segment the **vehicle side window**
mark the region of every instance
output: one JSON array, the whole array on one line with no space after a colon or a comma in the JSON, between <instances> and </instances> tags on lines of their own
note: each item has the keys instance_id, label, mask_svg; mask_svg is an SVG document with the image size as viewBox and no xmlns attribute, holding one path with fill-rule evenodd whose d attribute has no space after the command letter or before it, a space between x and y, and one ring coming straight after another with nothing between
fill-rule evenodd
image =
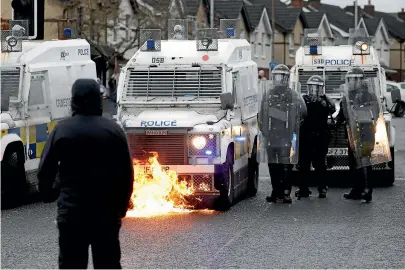
<instances>
[{"instance_id":1,"label":"vehicle side window","mask_svg":"<svg viewBox=\"0 0 405 270\"><path fill-rule=\"evenodd\" d=\"M387 92L391 92L392 88L392 86L388 84L386 84L386 88Z\"/></svg>"},{"instance_id":2,"label":"vehicle side window","mask_svg":"<svg viewBox=\"0 0 405 270\"><path fill-rule=\"evenodd\" d=\"M400 86L401 89L405 89L405 83L401 83Z\"/></svg>"},{"instance_id":3,"label":"vehicle side window","mask_svg":"<svg viewBox=\"0 0 405 270\"><path fill-rule=\"evenodd\" d=\"M30 106L41 105L45 104L44 91L44 85L45 77L41 74L39 75L32 75L31 78L29 94L28 105Z\"/></svg>"}]
</instances>

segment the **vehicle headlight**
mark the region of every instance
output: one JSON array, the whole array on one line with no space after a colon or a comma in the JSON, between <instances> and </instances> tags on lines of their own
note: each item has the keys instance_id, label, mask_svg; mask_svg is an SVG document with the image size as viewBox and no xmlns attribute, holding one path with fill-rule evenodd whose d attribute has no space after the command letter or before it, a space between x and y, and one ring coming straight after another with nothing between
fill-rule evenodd
<instances>
[{"instance_id":1,"label":"vehicle headlight","mask_svg":"<svg viewBox=\"0 0 405 270\"><path fill-rule=\"evenodd\" d=\"M202 136L197 136L192 139L192 143L195 148L199 150L201 150L206 146L207 142L206 138Z\"/></svg>"},{"instance_id":2,"label":"vehicle headlight","mask_svg":"<svg viewBox=\"0 0 405 270\"><path fill-rule=\"evenodd\" d=\"M189 146L188 149L189 157L216 157L220 155L220 151L219 142L220 138L219 133L202 133L196 134L190 133L188 136L188 142Z\"/></svg>"}]
</instances>

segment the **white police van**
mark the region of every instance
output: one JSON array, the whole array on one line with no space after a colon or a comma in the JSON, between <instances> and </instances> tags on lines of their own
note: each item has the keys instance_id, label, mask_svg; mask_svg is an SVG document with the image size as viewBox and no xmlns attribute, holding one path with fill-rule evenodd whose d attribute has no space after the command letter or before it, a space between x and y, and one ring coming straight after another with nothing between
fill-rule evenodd
<instances>
[{"instance_id":1,"label":"white police van","mask_svg":"<svg viewBox=\"0 0 405 270\"><path fill-rule=\"evenodd\" d=\"M0 137L1 145L0 157L1 163L1 176L2 204L17 203L28 191L35 191L38 183L35 173L38 167L40 158L49 134L60 120L70 116L70 109L71 87L75 80L79 78L90 78L97 79L95 63L90 59L90 44L85 40L80 39L47 41L24 41L22 35L16 35L15 31L2 31L1 50L1 65L0 69L1 79L1 133Z\"/></svg>"},{"instance_id":2,"label":"white police van","mask_svg":"<svg viewBox=\"0 0 405 270\"><path fill-rule=\"evenodd\" d=\"M168 169L174 170L195 189L194 199L209 207L217 205L222 208L229 208L239 196L247 192L251 195L255 195L258 187L258 165L256 161L257 114L258 110L258 76L257 65L251 58L251 47L248 41L238 38L239 20L221 20L221 31L214 29L196 29L196 40L188 40L187 20L169 20L169 40L161 40L161 30L151 29L141 30L141 47L129 61L120 73L117 94L118 103L117 120L124 129L128 137L133 159L144 160L151 156L150 152L158 152L158 161ZM138 165L134 168L141 173L148 172L148 165ZM227 35L220 39L218 35Z\"/></svg>"},{"instance_id":3,"label":"white police van","mask_svg":"<svg viewBox=\"0 0 405 270\"><path fill-rule=\"evenodd\" d=\"M394 156L395 154L395 128L392 123L392 117L387 108L386 98L391 96L386 89L386 80L385 71L380 64L378 53L371 45L371 39L361 32L362 29L350 30L349 44L337 46L323 46L321 32L317 29L305 29L304 37L305 41L305 45L299 48L296 53L295 64L291 70L291 78L292 82L300 82L302 87L302 92L305 93L307 80L314 75L320 75L325 81L325 91L326 95L334 100L337 110L333 117L336 117L340 109L339 104L342 97L340 86L345 83L345 75L351 66L356 66L361 67L364 71L366 78L377 78L379 83L377 86L379 88L382 105L385 110L384 113L392 157L392 161L384 164L373 166L374 171L373 175L384 182L383 184L391 185L395 180ZM345 172L349 170L348 152L345 125L330 129L332 134L326 161L328 170L334 173L341 172Z\"/></svg>"}]
</instances>

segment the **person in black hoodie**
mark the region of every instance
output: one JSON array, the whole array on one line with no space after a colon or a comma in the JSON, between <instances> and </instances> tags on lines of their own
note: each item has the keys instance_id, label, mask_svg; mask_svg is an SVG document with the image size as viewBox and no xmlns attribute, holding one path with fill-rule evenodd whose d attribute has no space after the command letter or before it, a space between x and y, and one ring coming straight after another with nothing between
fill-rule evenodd
<instances>
[{"instance_id":1,"label":"person in black hoodie","mask_svg":"<svg viewBox=\"0 0 405 270\"><path fill-rule=\"evenodd\" d=\"M88 246L92 246L93 263L95 268L114 269L121 268L120 262L121 254L119 239L121 220L126 215L133 189L133 166L126 137L123 131L116 123L102 116L102 102L98 83L91 79L79 79L73 84L71 105L72 111L72 117L59 122L48 138L40 161L38 174L39 184L39 190L45 202L53 202L58 195L57 223L59 232L59 268L66 269L87 268L88 260ZM58 187L55 189L55 176L59 173Z\"/></svg>"}]
</instances>

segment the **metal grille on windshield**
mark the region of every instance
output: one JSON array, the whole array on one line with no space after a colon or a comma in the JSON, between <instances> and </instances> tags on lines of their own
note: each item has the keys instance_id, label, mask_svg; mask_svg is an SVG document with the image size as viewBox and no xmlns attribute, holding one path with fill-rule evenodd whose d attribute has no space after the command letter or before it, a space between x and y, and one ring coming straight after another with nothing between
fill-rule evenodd
<instances>
[{"instance_id":1,"label":"metal grille on windshield","mask_svg":"<svg viewBox=\"0 0 405 270\"><path fill-rule=\"evenodd\" d=\"M219 98L222 91L222 82L221 69L213 67L209 69L205 68L195 67L196 68L178 69L179 68L169 69L152 68L146 69L128 69L127 74L127 78L125 88L124 97L128 99L140 97L173 97L177 98L182 97L209 98Z\"/></svg>"},{"instance_id":2,"label":"metal grille on windshield","mask_svg":"<svg viewBox=\"0 0 405 270\"><path fill-rule=\"evenodd\" d=\"M299 70L299 81L301 84L301 89L304 94L307 90L306 85L309 78L314 75L318 75L324 78L325 82L325 90L326 94L330 94L339 93L339 89L340 85L345 83L345 76L348 71L342 70L344 71L325 71L325 77L323 77L323 70L315 71ZM364 70L366 78L377 77L377 71L368 71Z\"/></svg>"},{"instance_id":3,"label":"metal grille on windshield","mask_svg":"<svg viewBox=\"0 0 405 270\"><path fill-rule=\"evenodd\" d=\"M4 96L8 95L11 99L18 99L20 80L20 67L16 67L10 68L3 67L0 69L1 85L1 95Z\"/></svg>"}]
</instances>

